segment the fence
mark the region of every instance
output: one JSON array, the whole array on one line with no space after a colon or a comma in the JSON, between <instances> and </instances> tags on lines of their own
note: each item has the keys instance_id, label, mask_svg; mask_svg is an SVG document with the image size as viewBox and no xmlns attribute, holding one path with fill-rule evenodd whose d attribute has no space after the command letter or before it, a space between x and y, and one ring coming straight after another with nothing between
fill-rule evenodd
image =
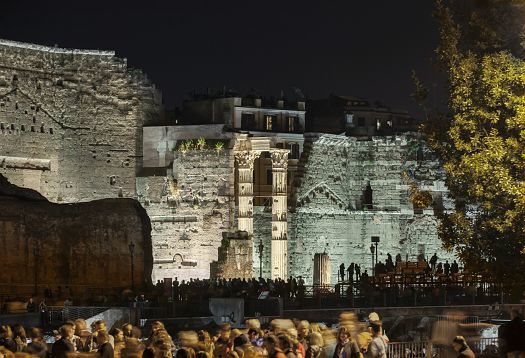
<instances>
[{"instance_id":1,"label":"fence","mask_svg":"<svg viewBox=\"0 0 525 358\"><path fill-rule=\"evenodd\" d=\"M433 345L432 342L426 341L419 342L390 342L387 347L387 356L390 358L409 358L422 357L426 358L430 357L435 358L444 358L452 355L451 347L446 347L438 345ZM481 338L469 341L469 345L476 355L476 357L498 357L498 338Z\"/></svg>"},{"instance_id":2,"label":"fence","mask_svg":"<svg viewBox=\"0 0 525 358\"><path fill-rule=\"evenodd\" d=\"M83 319L87 319L94 316L99 314L109 309L109 307L90 307L68 306L64 307L56 306L48 306L47 317L44 318L48 321L43 324L49 323L50 325L60 324L69 320Z\"/></svg>"}]
</instances>

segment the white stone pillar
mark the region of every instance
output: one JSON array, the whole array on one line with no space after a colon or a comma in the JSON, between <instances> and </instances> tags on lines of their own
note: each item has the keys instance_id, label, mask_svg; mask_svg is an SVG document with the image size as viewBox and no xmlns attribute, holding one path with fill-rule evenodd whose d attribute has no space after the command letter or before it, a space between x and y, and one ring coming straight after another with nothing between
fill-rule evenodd
<instances>
[{"instance_id":1,"label":"white stone pillar","mask_svg":"<svg viewBox=\"0 0 525 358\"><path fill-rule=\"evenodd\" d=\"M235 158L237 166L238 172L237 189L238 187L238 230L247 232L251 237L253 234L253 179L254 161L261 153L244 150L235 153Z\"/></svg>"},{"instance_id":2,"label":"white stone pillar","mask_svg":"<svg viewBox=\"0 0 525 358\"><path fill-rule=\"evenodd\" d=\"M272 279L279 278L286 279L288 274L288 267L287 240L288 236L287 227L287 218L288 214L287 199L287 186L288 150L271 149L272 169L272 230L271 253L271 274Z\"/></svg>"}]
</instances>

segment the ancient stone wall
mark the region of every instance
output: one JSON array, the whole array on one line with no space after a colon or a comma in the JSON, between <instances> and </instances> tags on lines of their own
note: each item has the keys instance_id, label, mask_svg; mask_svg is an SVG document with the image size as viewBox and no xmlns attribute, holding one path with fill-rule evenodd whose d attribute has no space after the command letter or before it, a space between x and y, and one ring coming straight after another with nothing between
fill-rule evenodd
<instances>
[{"instance_id":1,"label":"ancient stone wall","mask_svg":"<svg viewBox=\"0 0 525 358\"><path fill-rule=\"evenodd\" d=\"M160 102L160 94L141 72L129 69L125 59L117 58L111 51L72 50L40 46L0 40L0 170L12 182L23 187L35 189L54 202L71 202L86 201L103 198L135 197L135 174L141 166L142 150L142 126L158 117Z\"/></svg>"},{"instance_id":2,"label":"ancient stone wall","mask_svg":"<svg viewBox=\"0 0 525 358\"><path fill-rule=\"evenodd\" d=\"M129 243L134 243L134 282L136 289L150 283L152 266L151 251L150 223L144 209L134 199L108 199L76 204L56 204L16 187L10 188L0 174L0 249L2 253L0 276L0 291L7 292L32 293L35 280L35 271L40 294L46 286L56 292L57 286L69 286L75 296L83 296L89 293L91 289L107 289L106 294L110 293L109 289L131 287L131 260Z\"/></svg>"},{"instance_id":3,"label":"ancient stone wall","mask_svg":"<svg viewBox=\"0 0 525 358\"><path fill-rule=\"evenodd\" d=\"M224 149L219 152L215 150L191 150L184 153L178 151L174 153L173 167L163 175L156 176L150 175L137 178L137 191L139 200L146 209L151 219L154 263L153 281L169 277L187 280L191 278L210 278L210 264L217 259L218 249L221 244L222 232L230 230L234 224L234 161L232 149Z\"/></svg>"},{"instance_id":4,"label":"ancient stone wall","mask_svg":"<svg viewBox=\"0 0 525 358\"><path fill-rule=\"evenodd\" d=\"M251 238L246 231L239 231L235 232L224 232L220 247L218 249L218 260L212 263L211 268L210 277L213 279L219 278L230 279L239 278L246 279L250 279L255 275L252 271L253 261L252 263L253 253L253 243Z\"/></svg>"},{"instance_id":5,"label":"ancient stone wall","mask_svg":"<svg viewBox=\"0 0 525 358\"><path fill-rule=\"evenodd\" d=\"M314 254L328 253L331 263L331 282L337 282L339 265L344 262L346 267L352 262L358 263L370 272L372 268L372 258L370 250L371 236L380 236L378 260L385 261L388 252L393 255L401 254L403 259L416 260L419 253L429 257L436 251L441 259L449 259L453 256L443 250L436 229L437 223L433 207L415 210L409 195L408 184L403 173L412 181L417 182L421 189L429 191L437 203L449 209L452 205L443 182L444 173L436 158L416 135L393 137L379 137L367 140L331 135L313 135L307 138L294 193L290 207L288 239L290 274L294 276L303 276L310 284L313 280ZM269 224L269 214L259 207L255 212L254 246L262 241L264 245L263 260L263 275L269 277L269 235L266 228ZM372 206L366 205L364 198L367 185L372 189ZM254 272L259 272L259 253L254 250Z\"/></svg>"}]
</instances>

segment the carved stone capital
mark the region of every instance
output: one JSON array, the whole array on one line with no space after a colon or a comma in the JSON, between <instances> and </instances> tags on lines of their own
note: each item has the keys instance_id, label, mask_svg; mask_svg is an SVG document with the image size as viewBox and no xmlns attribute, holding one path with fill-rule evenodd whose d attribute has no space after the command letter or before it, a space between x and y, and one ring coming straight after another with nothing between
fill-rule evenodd
<instances>
[{"instance_id":1,"label":"carved stone capital","mask_svg":"<svg viewBox=\"0 0 525 358\"><path fill-rule=\"evenodd\" d=\"M281 168L285 170L287 170L288 164L288 158L289 150L279 149L270 150L272 162L272 168Z\"/></svg>"},{"instance_id":2,"label":"carved stone capital","mask_svg":"<svg viewBox=\"0 0 525 358\"><path fill-rule=\"evenodd\" d=\"M237 151L239 152L235 152L235 160L239 168L244 168L253 169L254 165L254 160L259 157L260 153L259 152L249 151Z\"/></svg>"}]
</instances>

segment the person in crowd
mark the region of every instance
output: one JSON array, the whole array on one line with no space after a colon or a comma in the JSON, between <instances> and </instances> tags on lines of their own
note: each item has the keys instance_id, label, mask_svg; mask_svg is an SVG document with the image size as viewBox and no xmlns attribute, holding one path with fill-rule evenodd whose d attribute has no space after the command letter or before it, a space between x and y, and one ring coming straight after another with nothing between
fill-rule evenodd
<instances>
[{"instance_id":1,"label":"person in crowd","mask_svg":"<svg viewBox=\"0 0 525 358\"><path fill-rule=\"evenodd\" d=\"M215 343L214 351L213 356L216 357L225 357L227 352L231 350L230 338L231 334L231 325L227 323L220 325L219 336Z\"/></svg>"},{"instance_id":2,"label":"person in crowd","mask_svg":"<svg viewBox=\"0 0 525 358\"><path fill-rule=\"evenodd\" d=\"M75 336L73 342L77 352L82 352L86 353L92 351L94 346L93 341L92 333L88 330L87 323L84 319L78 319L74 321L75 327Z\"/></svg>"},{"instance_id":3,"label":"person in crowd","mask_svg":"<svg viewBox=\"0 0 525 358\"><path fill-rule=\"evenodd\" d=\"M29 334L31 342L26 345L25 352L39 358L43 358L47 357L48 352L48 348L47 344L44 340L42 335L42 331L40 328L32 327Z\"/></svg>"},{"instance_id":4,"label":"person in crowd","mask_svg":"<svg viewBox=\"0 0 525 358\"><path fill-rule=\"evenodd\" d=\"M101 358L113 358L114 356L114 349L112 345L110 344L109 339L110 336L106 330L104 330L100 329L97 333L96 339L97 341L97 355Z\"/></svg>"},{"instance_id":5,"label":"person in crowd","mask_svg":"<svg viewBox=\"0 0 525 358\"><path fill-rule=\"evenodd\" d=\"M13 338L15 342L16 346L16 352L24 352L27 346L27 336L25 330L23 326L19 324L15 324L13 328Z\"/></svg>"},{"instance_id":6,"label":"person in crowd","mask_svg":"<svg viewBox=\"0 0 525 358\"><path fill-rule=\"evenodd\" d=\"M37 308L35 303L33 297L30 297L26 305L27 312L32 313L36 312Z\"/></svg>"},{"instance_id":7,"label":"person in crowd","mask_svg":"<svg viewBox=\"0 0 525 358\"><path fill-rule=\"evenodd\" d=\"M452 345L453 349L458 353L458 358L475 358L475 354L474 353L469 347L464 337L462 336L456 336L453 340Z\"/></svg>"},{"instance_id":8,"label":"person in crowd","mask_svg":"<svg viewBox=\"0 0 525 358\"><path fill-rule=\"evenodd\" d=\"M133 326L131 323L127 323L122 326L122 330L125 338L132 338Z\"/></svg>"},{"instance_id":9,"label":"person in crowd","mask_svg":"<svg viewBox=\"0 0 525 358\"><path fill-rule=\"evenodd\" d=\"M303 320L298 323L297 328L298 341L302 346L301 351L303 355L304 356L309 346L310 326L309 322L305 320Z\"/></svg>"},{"instance_id":10,"label":"person in crowd","mask_svg":"<svg viewBox=\"0 0 525 358\"><path fill-rule=\"evenodd\" d=\"M430 260L430 262L432 273L435 273L436 269L436 266L438 261L438 257L436 253L434 253Z\"/></svg>"},{"instance_id":11,"label":"person in crowd","mask_svg":"<svg viewBox=\"0 0 525 358\"><path fill-rule=\"evenodd\" d=\"M356 263L355 268L356 282L360 282L359 281L361 277L361 267L357 264Z\"/></svg>"},{"instance_id":12,"label":"person in crowd","mask_svg":"<svg viewBox=\"0 0 525 358\"><path fill-rule=\"evenodd\" d=\"M374 321L370 323L370 325L372 332L372 340L369 345L367 352L367 356L373 358L387 358L387 340L383 337L382 332L382 325L380 321Z\"/></svg>"},{"instance_id":13,"label":"person in crowd","mask_svg":"<svg viewBox=\"0 0 525 358\"><path fill-rule=\"evenodd\" d=\"M507 358L521 357L520 358L525 356L525 323L522 318L520 312L514 309L511 312L511 321L505 324L505 329L502 337L505 342L505 348L507 352Z\"/></svg>"},{"instance_id":14,"label":"person in crowd","mask_svg":"<svg viewBox=\"0 0 525 358\"><path fill-rule=\"evenodd\" d=\"M197 332L198 336L199 348L199 352L203 351L210 355L211 356L213 356L214 348L214 343L210 335L207 331L203 330L201 330Z\"/></svg>"},{"instance_id":15,"label":"person in crowd","mask_svg":"<svg viewBox=\"0 0 525 358\"><path fill-rule=\"evenodd\" d=\"M447 260L444 265L444 272L445 276L449 276L450 274L450 269L451 267L448 261L449 260Z\"/></svg>"},{"instance_id":16,"label":"person in crowd","mask_svg":"<svg viewBox=\"0 0 525 358\"><path fill-rule=\"evenodd\" d=\"M73 353L75 350L74 346L72 342L74 334L74 327L69 324L65 324L60 327L59 331L60 335L60 339L53 343L51 350L51 358L67 358L69 353Z\"/></svg>"},{"instance_id":17,"label":"person in crowd","mask_svg":"<svg viewBox=\"0 0 525 358\"><path fill-rule=\"evenodd\" d=\"M246 335L245 334L241 334L233 340L233 346L234 350L238 355L241 358L252 358L256 356L256 354L255 350L253 346Z\"/></svg>"},{"instance_id":18,"label":"person in crowd","mask_svg":"<svg viewBox=\"0 0 525 358\"><path fill-rule=\"evenodd\" d=\"M114 328L111 332L111 336L113 336L114 340L115 347L114 348L114 355L119 356L120 356L121 351L125 348L126 342L126 338L125 338L123 330L118 328Z\"/></svg>"},{"instance_id":19,"label":"person in crowd","mask_svg":"<svg viewBox=\"0 0 525 358\"><path fill-rule=\"evenodd\" d=\"M103 320L96 320L94 324L94 331L98 332L101 331L108 331L106 324L107 323ZM114 346L115 344L113 336L109 335L108 336L108 341L114 349ZM98 344L98 338L97 340L97 346Z\"/></svg>"},{"instance_id":20,"label":"person in crowd","mask_svg":"<svg viewBox=\"0 0 525 358\"><path fill-rule=\"evenodd\" d=\"M360 358L360 350L355 339L352 336L350 330L347 325L343 325L338 329L337 336L337 344L332 358Z\"/></svg>"},{"instance_id":21,"label":"person in crowd","mask_svg":"<svg viewBox=\"0 0 525 358\"><path fill-rule=\"evenodd\" d=\"M341 263L340 267L339 265L339 273L341 282L344 282L345 274L345 267L344 263Z\"/></svg>"},{"instance_id":22,"label":"person in crowd","mask_svg":"<svg viewBox=\"0 0 525 358\"><path fill-rule=\"evenodd\" d=\"M13 334L10 326L8 325L4 325L0 326L0 346L4 347L8 350L12 352L16 352L17 350L17 346L15 341L13 338Z\"/></svg>"},{"instance_id":23,"label":"person in crowd","mask_svg":"<svg viewBox=\"0 0 525 358\"><path fill-rule=\"evenodd\" d=\"M451 266L451 274L453 274L454 275L459 273L459 266L456 260L454 260Z\"/></svg>"},{"instance_id":24,"label":"person in crowd","mask_svg":"<svg viewBox=\"0 0 525 358\"><path fill-rule=\"evenodd\" d=\"M268 358L287 358L280 347L279 340L276 336L272 335L269 335L265 337L264 342L264 347L267 353Z\"/></svg>"},{"instance_id":25,"label":"person in crowd","mask_svg":"<svg viewBox=\"0 0 525 358\"><path fill-rule=\"evenodd\" d=\"M326 355L324 348L324 341L321 333L319 332L311 332L310 337L310 344L306 352L305 357L306 358L327 358Z\"/></svg>"}]
</instances>

